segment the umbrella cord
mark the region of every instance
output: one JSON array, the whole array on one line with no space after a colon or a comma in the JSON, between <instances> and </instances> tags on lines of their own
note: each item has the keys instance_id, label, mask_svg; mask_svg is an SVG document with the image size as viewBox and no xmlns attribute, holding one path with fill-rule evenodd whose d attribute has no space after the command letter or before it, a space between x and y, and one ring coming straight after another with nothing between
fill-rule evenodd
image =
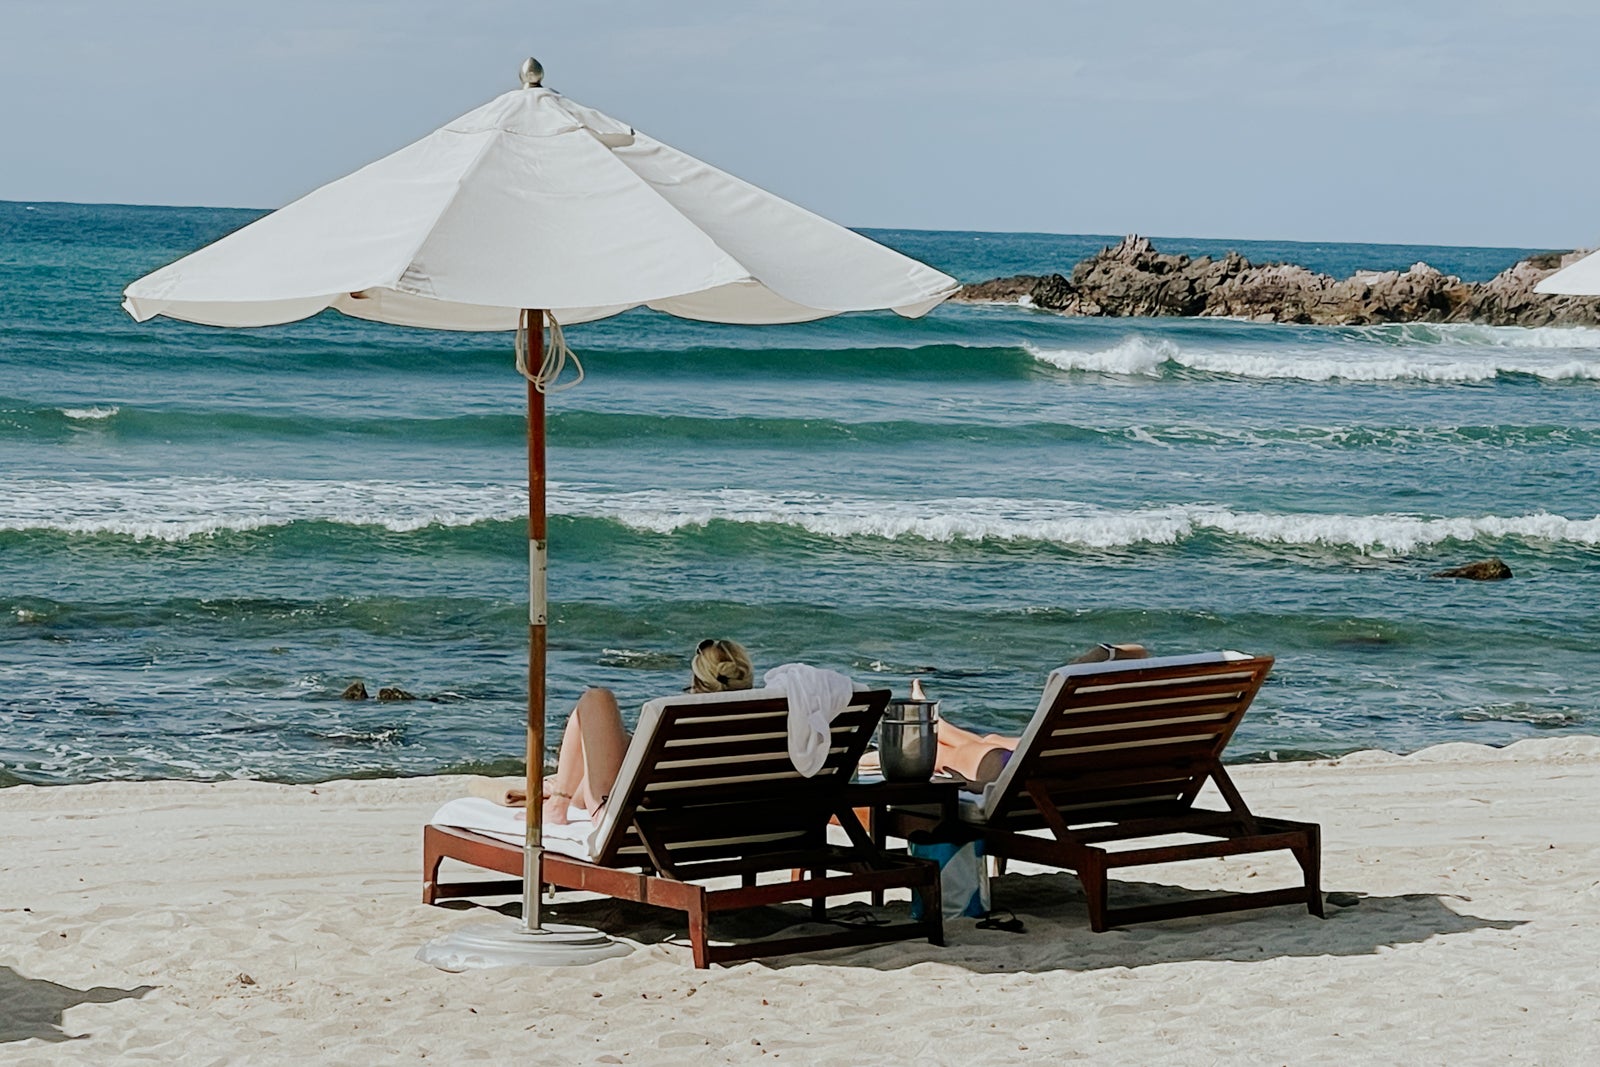
<instances>
[{"instance_id":1,"label":"umbrella cord","mask_svg":"<svg viewBox=\"0 0 1600 1067\"><path fill-rule=\"evenodd\" d=\"M515 346L517 371L541 392L547 394L566 390L578 385L586 376L581 362L565 341L562 327L548 310L544 315L549 327L549 337L542 350L542 361L537 373L530 371L528 360L529 337L527 312L519 315ZM576 377L569 381L557 384L570 360L576 371Z\"/></svg>"}]
</instances>

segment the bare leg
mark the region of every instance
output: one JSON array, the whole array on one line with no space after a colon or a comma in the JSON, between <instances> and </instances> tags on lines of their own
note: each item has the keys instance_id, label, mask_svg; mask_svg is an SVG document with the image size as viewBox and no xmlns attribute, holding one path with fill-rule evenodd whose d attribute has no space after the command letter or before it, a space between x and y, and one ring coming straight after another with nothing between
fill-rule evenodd
<instances>
[{"instance_id":1,"label":"bare leg","mask_svg":"<svg viewBox=\"0 0 1600 1067\"><path fill-rule=\"evenodd\" d=\"M947 720L940 719L937 724L938 743L942 746L958 747L963 745L980 744L989 747L1002 747L1013 750L1020 739L996 734L979 735L955 725Z\"/></svg>"},{"instance_id":2,"label":"bare leg","mask_svg":"<svg viewBox=\"0 0 1600 1067\"><path fill-rule=\"evenodd\" d=\"M568 809L571 802L581 791L584 774L584 750L576 706L565 726L559 751L556 771L545 783L545 797L544 818L551 823L562 824L568 822Z\"/></svg>"},{"instance_id":3,"label":"bare leg","mask_svg":"<svg viewBox=\"0 0 1600 1067\"><path fill-rule=\"evenodd\" d=\"M559 751L557 769L550 783L546 816L551 823L564 825L569 819L569 806L574 802L589 812L595 811L612 789L629 741L614 694L604 688L591 688L582 695L570 715Z\"/></svg>"},{"instance_id":4,"label":"bare leg","mask_svg":"<svg viewBox=\"0 0 1600 1067\"><path fill-rule=\"evenodd\" d=\"M1020 739L994 734L978 735L941 719L937 727L938 749L935 769L953 771L967 778L976 780L983 779L994 762L991 756L989 769L982 766L986 756L1001 750L1014 750Z\"/></svg>"},{"instance_id":5,"label":"bare leg","mask_svg":"<svg viewBox=\"0 0 1600 1067\"><path fill-rule=\"evenodd\" d=\"M613 693L605 688L591 688L584 693L574 710L574 719L578 721L582 737L583 779L574 797L589 812L594 813L611 793L631 739L623 725L619 706Z\"/></svg>"}]
</instances>

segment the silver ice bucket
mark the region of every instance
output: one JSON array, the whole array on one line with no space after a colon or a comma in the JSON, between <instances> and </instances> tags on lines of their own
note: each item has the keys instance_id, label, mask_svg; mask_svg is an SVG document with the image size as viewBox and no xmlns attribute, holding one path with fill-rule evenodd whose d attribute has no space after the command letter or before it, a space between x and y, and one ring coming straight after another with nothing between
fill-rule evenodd
<instances>
[{"instance_id":1,"label":"silver ice bucket","mask_svg":"<svg viewBox=\"0 0 1600 1067\"><path fill-rule=\"evenodd\" d=\"M939 703L933 699L892 699L880 724L879 745L882 774L888 781L927 781L933 773L937 756L937 728Z\"/></svg>"}]
</instances>

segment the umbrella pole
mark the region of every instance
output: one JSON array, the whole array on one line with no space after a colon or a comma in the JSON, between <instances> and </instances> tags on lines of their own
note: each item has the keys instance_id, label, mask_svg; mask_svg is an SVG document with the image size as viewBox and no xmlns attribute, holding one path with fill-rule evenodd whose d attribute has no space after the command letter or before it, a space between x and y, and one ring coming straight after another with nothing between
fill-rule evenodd
<instances>
[{"instance_id":1,"label":"umbrella pole","mask_svg":"<svg viewBox=\"0 0 1600 1067\"><path fill-rule=\"evenodd\" d=\"M526 745L526 771L527 779L523 917L526 930L540 930L539 900L542 841L542 786L545 743L546 654L547 648L547 546L545 393L534 380L527 381L527 441L529 574L529 654ZM527 365L535 370L543 365L543 310L524 310L528 350Z\"/></svg>"},{"instance_id":2,"label":"umbrella pole","mask_svg":"<svg viewBox=\"0 0 1600 1067\"><path fill-rule=\"evenodd\" d=\"M527 340L526 366L532 376L527 385L528 534L530 557L528 697L527 710L523 921L520 927L480 924L461 927L422 946L416 958L448 971L517 965L550 966L580 965L628 954L632 948L592 929L568 924L542 925L539 908L542 867L542 791L545 727L547 624L546 567L547 540L544 382L536 383L543 360L544 310L524 310L520 313Z\"/></svg>"}]
</instances>

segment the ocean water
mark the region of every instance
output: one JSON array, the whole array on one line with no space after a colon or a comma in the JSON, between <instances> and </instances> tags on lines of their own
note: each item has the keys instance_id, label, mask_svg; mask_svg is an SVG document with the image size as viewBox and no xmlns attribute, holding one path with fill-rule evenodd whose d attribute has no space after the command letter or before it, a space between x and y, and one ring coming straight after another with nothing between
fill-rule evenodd
<instances>
[{"instance_id":1,"label":"ocean water","mask_svg":"<svg viewBox=\"0 0 1600 1067\"><path fill-rule=\"evenodd\" d=\"M1231 647L1277 655L1277 666L1230 751L1235 759L1275 759L1600 730L1600 403L1600 331L1459 326L1303 327L1186 320L1070 320L1019 308L946 306L920 322L874 313L785 328L712 327L639 312L569 331L590 378L550 401L552 727L586 683L614 687L628 710L684 684L688 651L705 635L743 640L761 667L802 659L902 691L917 674L955 720L984 729L1020 730L1047 670L1099 640L1141 641L1160 653ZM515 766L522 750L526 573L522 392L506 336L415 332L328 316L280 328L232 332L161 321L136 326L117 306L124 284L257 216L244 211L0 203L0 783L243 776L296 781ZM964 279L1068 267L1114 237L868 231ZM1527 250L1157 240L1158 247L1293 261L1334 274L1427 261L1472 280L1492 276ZM1517 577L1495 584L1430 580L1429 571L1491 555L1504 557ZM355 678L431 698L414 703L343 702L338 693Z\"/></svg>"}]
</instances>

